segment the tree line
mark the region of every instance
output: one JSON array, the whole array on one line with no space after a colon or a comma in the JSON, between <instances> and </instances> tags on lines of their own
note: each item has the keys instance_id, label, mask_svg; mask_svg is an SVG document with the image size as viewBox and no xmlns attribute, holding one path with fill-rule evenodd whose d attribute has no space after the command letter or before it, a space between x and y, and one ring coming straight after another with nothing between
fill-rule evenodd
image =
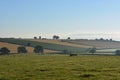
<instances>
[{"instance_id":1,"label":"tree line","mask_svg":"<svg viewBox=\"0 0 120 80\"><path fill-rule=\"evenodd\" d=\"M43 53L44 51L43 47L41 46L35 46L33 52L36 53ZM10 50L6 47L2 47L0 50L0 55L9 54L10 52ZM20 53L27 53L28 52L25 46L20 46L17 48L17 52Z\"/></svg>"},{"instance_id":2,"label":"tree line","mask_svg":"<svg viewBox=\"0 0 120 80\"><path fill-rule=\"evenodd\" d=\"M53 35L52 38L52 39L57 40L61 39L59 38L61 37L57 35ZM46 40L48 38L43 38L40 36L38 37L34 36L34 39L39 39ZM65 38L68 40L69 40L72 38L70 37Z\"/></svg>"}]
</instances>

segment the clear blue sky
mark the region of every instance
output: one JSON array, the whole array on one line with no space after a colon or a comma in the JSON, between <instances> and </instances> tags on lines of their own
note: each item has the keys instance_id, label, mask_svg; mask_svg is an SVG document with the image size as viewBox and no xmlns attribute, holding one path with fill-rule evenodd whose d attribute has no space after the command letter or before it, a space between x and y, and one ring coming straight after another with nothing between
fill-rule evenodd
<instances>
[{"instance_id":1,"label":"clear blue sky","mask_svg":"<svg viewBox=\"0 0 120 80\"><path fill-rule=\"evenodd\" d=\"M60 35L62 39L63 38L70 36L73 38L97 38L101 37L108 38L119 39L120 41L120 32L119 34L120 28L120 0L0 0L0 37L30 37L37 36L41 35L41 36L50 38L53 34Z\"/></svg>"}]
</instances>

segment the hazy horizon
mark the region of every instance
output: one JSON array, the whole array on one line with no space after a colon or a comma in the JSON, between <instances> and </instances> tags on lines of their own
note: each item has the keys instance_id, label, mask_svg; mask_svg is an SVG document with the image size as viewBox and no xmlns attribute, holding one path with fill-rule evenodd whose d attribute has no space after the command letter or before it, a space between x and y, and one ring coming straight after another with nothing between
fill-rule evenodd
<instances>
[{"instance_id":1,"label":"hazy horizon","mask_svg":"<svg viewBox=\"0 0 120 80\"><path fill-rule=\"evenodd\" d=\"M120 42L120 22L119 24L120 18L120 1L118 0L0 0L0 11L1 9L0 18L0 37L15 37L20 38L18 37L25 38L32 38L35 36L41 36L47 38L52 38L53 35L59 35L61 39L62 38L65 38L70 37L74 39L88 39L103 38L108 39L112 38L114 40L119 40Z\"/></svg>"}]
</instances>

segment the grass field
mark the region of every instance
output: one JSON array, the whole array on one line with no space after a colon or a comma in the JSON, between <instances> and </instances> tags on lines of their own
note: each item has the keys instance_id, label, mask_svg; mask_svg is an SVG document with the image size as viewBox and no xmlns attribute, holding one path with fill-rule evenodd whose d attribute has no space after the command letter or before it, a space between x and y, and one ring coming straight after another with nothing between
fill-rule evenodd
<instances>
[{"instance_id":1,"label":"grass field","mask_svg":"<svg viewBox=\"0 0 120 80\"><path fill-rule=\"evenodd\" d=\"M8 55L0 56L0 80L120 80L120 57L118 56L106 56L88 55L82 55L71 57L67 55L39 55L31 54L27 55L21 54L23 55Z\"/></svg>"},{"instance_id":2,"label":"grass field","mask_svg":"<svg viewBox=\"0 0 120 80\"><path fill-rule=\"evenodd\" d=\"M115 54L116 49L117 50L120 50L119 48L117 49L118 48L114 49L101 49L96 51L96 53L100 53L111 54Z\"/></svg>"}]
</instances>

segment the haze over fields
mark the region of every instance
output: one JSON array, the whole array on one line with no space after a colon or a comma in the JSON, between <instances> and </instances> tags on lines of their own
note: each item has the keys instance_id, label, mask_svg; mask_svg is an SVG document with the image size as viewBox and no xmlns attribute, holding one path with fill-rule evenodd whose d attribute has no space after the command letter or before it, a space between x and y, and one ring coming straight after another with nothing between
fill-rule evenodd
<instances>
[{"instance_id":1,"label":"haze over fields","mask_svg":"<svg viewBox=\"0 0 120 80\"><path fill-rule=\"evenodd\" d=\"M66 38L70 36L70 37L74 39L79 38L79 39L84 38L90 39L101 38L101 37L110 39L111 38L114 40L120 40L120 31L119 33L120 27L120 22L119 24L120 18L120 0L0 0L0 37L13 37L20 38L18 37L27 38L33 38L33 36L40 36L48 38L52 38L53 35L59 35L61 39L62 38Z\"/></svg>"}]
</instances>

